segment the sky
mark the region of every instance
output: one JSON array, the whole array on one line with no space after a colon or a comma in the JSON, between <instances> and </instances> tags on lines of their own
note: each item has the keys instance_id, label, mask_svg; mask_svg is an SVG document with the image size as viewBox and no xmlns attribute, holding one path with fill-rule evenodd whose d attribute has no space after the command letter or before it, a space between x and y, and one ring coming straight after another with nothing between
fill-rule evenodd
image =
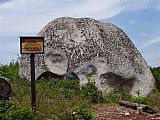
<instances>
[{"instance_id":1,"label":"sky","mask_svg":"<svg viewBox=\"0 0 160 120\"><path fill-rule=\"evenodd\" d=\"M154 67L160 66L160 0L0 0L0 64L6 64L13 60L17 60L18 56L20 56L19 43L19 36L36 36L39 31L48 23L53 20L59 17L73 17L77 18L86 17L92 18L108 23L112 23L116 25L122 29L126 33L147 62L149 66Z\"/></svg>"}]
</instances>

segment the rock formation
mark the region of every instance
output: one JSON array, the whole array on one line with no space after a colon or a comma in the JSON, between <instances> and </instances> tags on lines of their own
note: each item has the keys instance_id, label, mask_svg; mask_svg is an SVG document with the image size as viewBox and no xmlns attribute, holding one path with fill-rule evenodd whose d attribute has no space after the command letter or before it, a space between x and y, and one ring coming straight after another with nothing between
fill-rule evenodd
<instances>
[{"instance_id":1,"label":"rock formation","mask_svg":"<svg viewBox=\"0 0 160 120\"><path fill-rule=\"evenodd\" d=\"M66 76L66 78L79 80L80 85L84 85L89 81L94 81L96 85L104 94L114 90L125 89L123 90L130 92L134 96L138 95L145 96L149 94L153 88L154 84L154 79L151 73L150 69L145 61L139 52L126 34L119 28L113 24L101 22L93 19L87 18L78 18L62 17L54 20L47 24L38 34L38 36L45 37L45 51L44 55L36 55L36 79L42 74L49 72L59 75ZM30 79L30 66L29 55L21 55L20 72L20 77L26 79Z\"/></svg>"}]
</instances>

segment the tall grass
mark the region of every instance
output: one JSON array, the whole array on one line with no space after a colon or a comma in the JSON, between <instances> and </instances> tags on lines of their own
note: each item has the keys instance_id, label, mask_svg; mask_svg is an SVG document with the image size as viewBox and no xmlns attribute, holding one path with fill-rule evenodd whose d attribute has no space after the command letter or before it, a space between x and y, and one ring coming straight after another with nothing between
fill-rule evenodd
<instances>
[{"instance_id":1,"label":"tall grass","mask_svg":"<svg viewBox=\"0 0 160 120\"><path fill-rule=\"evenodd\" d=\"M56 119L63 120L67 120L78 119L75 117L86 117L86 114L92 118L93 118L93 116L90 111L89 109L90 109L92 104L91 99L93 98L86 96L84 96L83 93L86 89L81 90L79 85L77 81L71 80L60 80L52 78L50 78L46 80L42 78L41 80L37 80L36 83L36 99L37 97L36 106L36 116L38 120L42 120L46 118ZM24 108L31 109L31 85L29 81L20 79L18 75L19 67L18 62L12 62L7 65L1 65L0 68L0 76L6 77L10 79L10 82L13 90L12 95L9 102L13 102L16 106L20 106L20 108ZM77 107L81 105L82 103L85 107L86 106L84 111L80 113L77 112L78 115L73 115L72 113L76 112L74 111L80 111L77 109L82 109L81 107ZM20 114L23 114L23 109L22 111Z\"/></svg>"},{"instance_id":2,"label":"tall grass","mask_svg":"<svg viewBox=\"0 0 160 120\"><path fill-rule=\"evenodd\" d=\"M103 97L102 98L102 93L95 87L94 83L89 83L82 87L80 87L77 81L71 80L60 80L52 78L48 78L47 80L43 78L39 80L36 81L36 91L37 95L36 108L36 114L33 118L32 115L34 114L30 111L31 107L31 85L29 81L20 79L18 75L19 67L18 62L16 62L12 61L10 64L6 65L1 65L0 68L0 76L6 77L10 79L10 82L13 90L12 95L9 102L10 102L14 105L18 106L19 111L16 113L20 115L18 116L24 117L28 114L30 114L31 119L35 119L42 120L46 118L61 120L74 120L84 118L87 120L94 119L93 114L90 110L91 107L98 103L104 102L102 103L106 104L115 103L119 101L120 100L129 100L129 101L134 99L128 94L127 94L123 91L117 91L119 92L114 91ZM160 107L160 95L158 92L154 92L146 98L144 102L150 106L153 107ZM14 115L9 116L14 119L15 115L13 114L17 114L12 111L9 113ZM136 98L136 101L140 101L140 98ZM4 113L0 111L0 115L4 115ZM2 107L1 104L0 107ZM25 109L26 113L24 111Z\"/></svg>"}]
</instances>

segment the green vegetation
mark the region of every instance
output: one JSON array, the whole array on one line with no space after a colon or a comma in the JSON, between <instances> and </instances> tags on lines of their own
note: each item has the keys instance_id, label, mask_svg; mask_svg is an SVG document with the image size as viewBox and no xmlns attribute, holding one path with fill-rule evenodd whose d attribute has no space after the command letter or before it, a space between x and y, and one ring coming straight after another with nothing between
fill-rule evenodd
<instances>
[{"instance_id":1,"label":"green vegetation","mask_svg":"<svg viewBox=\"0 0 160 120\"><path fill-rule=\"evenodd\" d=\"M12 63L11 61L9 65L0 65L0 76L6 77L7 78L11 80L14 79L14 80L18 78L18 69L19 71L18 67L19 67L18 61L14 62L13 60Z\"/></svg>"},{"instance_id":2,"label":"green vegetation","mask_svg":"<svg viewBox=\"0 0 160 120\"><path fill-rule=\"evenodd\" d=\"M160 67L155 67L157 68L151 68L151 71L155 79L155 89L159 90L157 91L160 92Z\"/></svg>"},{"instance_id":3,"label":"green vegetation","mask_svg":"<svg viewBox=\"0 0 160 120\"><path fill-rule=\"evenodd\" d=\"M144 104L147 105L147 97L137 96L139 97L135 97L131 98L131 100L129 101L136 103Z\"/></svg>"},{"instance_id":4,"label":"green vegetation","mask_svg":"<svg viewBox=\"0 0 160 120\"><path fill-rule=\"evenodd\" d=\"M62 120L75 120L79 118L83 118L86 120L94 119L93 114L90 110L92 103L96 102L94 103L100 102L99 97L98 98L94 98L93 99L94 95L100 96L101 92L95 87L93 83L89 83L81 89L78 82L73 80L60 80L52 78L50 78L46 80L43 78L39 80L36 81L37 99L36 115L33 116L33 114L31 110L31 85L29 81L25 80L21 80L18 75L18 71L19 65L18 67L18 62L13 62L8 65L4 65L0 66L0 76L6 77L10 79L10 81L13 91L12 95L9 101L0 100L0 109L1 107L0 113L1 117L0 120L2 119L11 120L26 120L24 119L30 120L39 119L37 120L42 120L45 118L57 119ZM85 94L84 96L84 92L90 92L90 94ZM74 116L73 113L77 113ZM93 88L89 88L88 86L92 87ZM15 117L17 116L18 118Z\"/></svg>"},{"instance_id":5,"label":"green vegetation","mask_svg":"<svg viewBox=\"0 0 160 120\"><path fill-rule=\"evenodd\" d=\"M36 105L37 105L36 110L36 114L33 114L31 107L31 85L29 81L25 80L21 80L18 75L19 67L17 62L12 61L9 65L0 65L0 76L6 77L10 79L10 82L13 90L12 95L9 101L0 100L0 119L7 120L26 120L24 119L31 120L42 120L46 118L50 119L61 120L76 120L82 118L86 120L94 120L94 115L91 109L95 104L103 103L104 104L113 104L121 100L126 100L134 102L146 104L152 107L156 107L160 106L160 93L159 95L160 89L160 67L151 69L154 76L156 80L155 86L158 91L154 91L152 94L147 97L133 97L127 93L122 90L116 91L112 91L108 94L102 98L102 93L95 86L95 84L90 82L84 86L80 87L78 82L73 80L61 80L50 78L46 79L42 78L36 81L37 98Z\"/></svg>"},{"instance_id":6,"label":"green vegetation","mask_svg":"<svg viewBox=\"0 0 160 120\"><path fill-rule=\"evenodd\" d=\"M81 91L83 97L85 97L89 98L89 100L93 103L101 103L103 100L102 92L98 91L97 86L96 88L95 83L89 83L91 82L88 83L84 86L82 86Z\"/></svg>"},{"instance_id":7,"label":"green vegetation","mask_svg":"<svg viewBox=\"0 0 160 120\"><path fill-rule=\"evenodd\" d=\"M112 103L110 104L115 103L116 103L122 100L126 100L126 101L131 99L131 95L128 93L127 93L122 89L118 91L116 90L114 90L109 93L105 96L104 97L104 102L107 103Z\"/></svg>"},{"instance_id":8,"label":"green vegetation","mask_svg":"<svg viewBox=\"0 0 160 120\"><path fill-rule=\"evenodd\" d=\"M0 101L0 120L36 120L36 119L33 114L31 110L29 108L20 106L17 104L11 101L1 100Z\"/></svg>"},{"instance_id":9,"label":"green vegetation","mask_svg":"<svg viewBox=\"0 0 160 120\"><path fill-rule=\"evenodd\" d=\"M94 117L92 112L88 111L87 105L83 103L81 103L76 107L75 111L74 115L75 114L74 116L77 116L74 118L79 118L80 119L81 118L85 120L94 120Z\"/></svg>"}]
</instances>

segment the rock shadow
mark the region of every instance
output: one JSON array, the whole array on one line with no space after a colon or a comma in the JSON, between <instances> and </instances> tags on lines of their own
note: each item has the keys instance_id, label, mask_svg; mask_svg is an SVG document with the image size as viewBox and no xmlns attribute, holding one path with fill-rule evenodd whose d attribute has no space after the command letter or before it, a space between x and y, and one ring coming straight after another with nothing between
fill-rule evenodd
<instances>
[{"instance_id":1,"label":"rock shadow","mask_svg":"<svg viewBox=\"0 0 160 120\"><path fill-rule=\"evenodd\" d=\"M48 80L52 78L59 79L61 80L64 79L64 75L58 75L53 73L49 71L47 71L43 73L36 79L38 80L42 80L40 79L47 80Z\"/></svg>"},{"instance_id":2,"label":"rock shadow","mask_svg":"<svg viewBox=\"0 0 160 120\"><path fill-rule=\"evenodd\" d=\"M100 77L101 82L100 80L100 82L102 89L105 89L107 85L109 88L112 88L117 91L121 92L123 89L123 92L128 93L130 93L134 85L136 79L133 77L128 79L126 78L121 77L123 76L117 75L115 73L109 72L110 73L101 74Z\"/></svg>"}]
</instances>

